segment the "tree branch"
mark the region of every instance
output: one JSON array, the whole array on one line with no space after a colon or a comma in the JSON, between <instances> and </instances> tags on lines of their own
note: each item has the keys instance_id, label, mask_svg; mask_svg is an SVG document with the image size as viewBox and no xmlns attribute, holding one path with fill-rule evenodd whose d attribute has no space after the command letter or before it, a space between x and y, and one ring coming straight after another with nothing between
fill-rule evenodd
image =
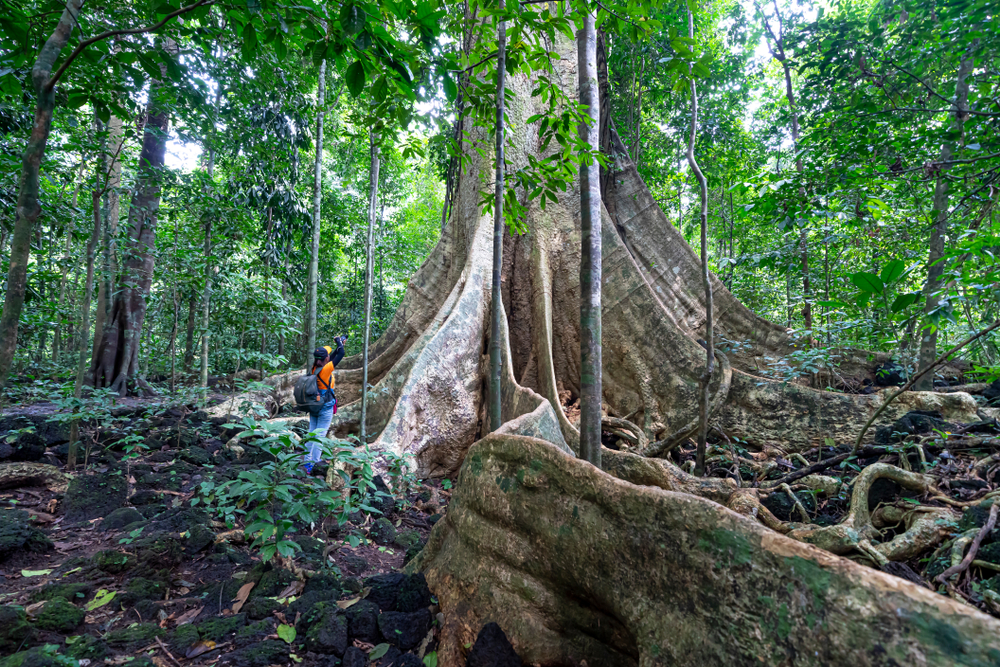
<instances>
[{"instance_id":1,"label":"tree branch","mask_svg":"<svg viewBox=\"0 0 1000 667\"><path fill-rule=\"evenodd\" d=\"M80 55L85 48L97 42L116 36L149 33L162 27L172 19L199 7L204 6L209 6L220 1L218 0L199 0L194 3L176 10L154 25L143 28L107 31L79 43L66 60L44 85L43 89L48 92L53 88L71 63Z\"/></svg>"},{"instance_id":2,"label":"tree branch","mask_svg":"<svg viewBox=\"0 0 1000 667\"><path fill-rule=\"evenodd\" d=\"M915 80L931 94L943 101L947 103L950 107L954 105L953 101L943 96L933 89L920 78L910 72L890 59L889 63L908 76ZM976 111L968 108L963 110L967 113L985 117L998 117L1000 114L994 113Z\"/></svg>"}]
</instances>

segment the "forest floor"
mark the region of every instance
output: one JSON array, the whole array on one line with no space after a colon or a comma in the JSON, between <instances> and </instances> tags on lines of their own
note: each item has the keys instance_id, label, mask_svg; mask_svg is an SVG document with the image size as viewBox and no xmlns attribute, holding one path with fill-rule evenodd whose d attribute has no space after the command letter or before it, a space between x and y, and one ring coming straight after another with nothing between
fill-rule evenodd
<instances>
[{"instance_id":1,"label":"forest floor","mask_svg":"<svg viewBox=\"0 0 1000 667\"><path fill-rule=\"evenodd\" d=\"M168 407L157 401L127 401L117 405L116 425L94 430L90 451L80 453L81 465L68 482L0 489L0 657L2 667L37 667L46 665L97 664L172 667L220 664L244 667L279 665L350 665L415 666L429 664L437 643L437 606L422 576L402 574L402 568L422 547L434 522L442 517L450 495L440 481L419 483L394 496L371 494L367 501L377 512L354 512L343 526L331 518L318 525L294 525L289 536L302 550L293 558L274 557L267 563L245 542L242 527L235 529L197 502L204 482L222 483L254 469L273 455L244 441L238 457L224 443L236 432L188 406ZM51 421L51 406L40 404L6 410L0 417L0 433L13 434L0 455L10 461L30 461L64 465L67 451L65 425ZM142 433L143 446L127 448L129 434ZM378 477L375 485L389 491Z\"/></svg>"},{"instance_id":2,"label":"forest floor","mask_svg":"<svg viewBox=\"0 0 1000 667\"><path fill-rule=\"evenodd\" d=\"M225 521L216 506L205 507L214 487L258 470L276 457L249 437L227 446L237 430L195 408L150 399L121 401L104 411L105 420L85 428L79 469L64 479L34 479L5 485L4 469L28 464L65 471L69 429L52 402L10 407L0 417L0 492L0 667L27 667L117 665L267 667L271 665L413 667L433 664L441 621L435 600L422 575L403 573L404 565L418 553L450 501L451 480L407 480L391 492L381 478L374 479L376 490L362 499L372 510L354 511L343 524L332 517L313 525L292 520L288 537L302 550L294 556L264 559L244 538L245 516ZM952 518L941 529L947 539L905 561L886 564L881 569L1000 616L1000 526L985 532L994 497L1000 497L1000 426L992 417L975 424L948 424L934 413L910 413L891 426L878 429L874 445L814 472L811 485L803 477L781 487L774 481L849 452L851 444L830 442L802 455L786 455L775 447L758 450L715 433L708 454L708 474L761 488L763 504L781 521L824 526L840 523L851 509L852 486L863 469L875 463L888 463L933 476L944 496L922 497L887 479L877 479L868 492L867 506L871 513L888 506L950 508ZM964 557L972 563L945 586L935 578ZM685 470L693 468L694 446L681 446L670 455ZM493 653L514 655L500 632ZM889 540L901 532L901 526L885 526L880 539ZM622 443L606 431L604 445L617 449ZM966 554L973 536L981 537L971 560ZM846 555L875 567L862 553ZM218 393L208 401L217 405L228 398Z\"/></svg>"}]
</instances>

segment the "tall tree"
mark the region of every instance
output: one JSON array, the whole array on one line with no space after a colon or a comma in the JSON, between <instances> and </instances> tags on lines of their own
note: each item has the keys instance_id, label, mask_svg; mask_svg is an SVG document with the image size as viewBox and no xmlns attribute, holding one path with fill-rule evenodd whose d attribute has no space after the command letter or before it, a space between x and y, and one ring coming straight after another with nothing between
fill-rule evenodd
<instances>
[{"instance_id":1,"label":"tall tree","mask_svg":"<svg viewBox=\"0 0 1000 667\"><path fill-rule=\"evenodd\" d=\"M315 149L312 224L312 240L308 279L308 303L306 317L306 334L307 342L306 359L308 360L317 343L318 270L321 229L322 173L323 136L324 105L326 69L326 59L320 62L316 109L316 144Z\"/></svg>"},{"instance_id":2,"label":"tall tree","mask_svg":"<svg viewBox=\"0 0 1000 667\"><path fill-rule=\"evenodd\" d=\"M580 168L581 216L581 231L582 241L580 275L580 456L594 465L601 467L602 350L601 303L602 279L601 213L600 177L597 156L600 138L600 112L596 57L596 37L595 18L588 6L582 5L580 12L577 36L579 95L583 115L578 130L582 147L588 152L581 157Z\"/></svg>"},{"instance_id":3,"label":"tall tree","mask_svg":"<svg viewBox=\"0 0 1000 667\"><path fill-rule=\"evenodd\" d=\"M504 144L505 140L504 107L506 36L506 23L501 17L498 29L497 62L496 110L495 129L496 140L495 157L496 161L495 176L491 313L489 397L489 410L490 430L496 430L502 423L501 382L502 357L501 336L502 315L501 278L503 259L503 240L504 218L503 204L504 194ZM499 11L503 14L505 7L504 0L499 1Z\"/></svg>"},{"instance_id":4,"label":"tall tree","mask_svg":"<svg viewBox=\"0 0 1000 667\"><path fill-rule=\"evenodd\" d=\"M365 246L366 254L364 305L364 320L362 374L362 397L360 423L360 431L362 442L366 442L367 435L366 428L368 397L369 351L371 328L374 228L377 215L377 201L379 174L379 150L374 131L369 130L370 140L369 194L366 242Z\"/></svg>"}]
</instances>

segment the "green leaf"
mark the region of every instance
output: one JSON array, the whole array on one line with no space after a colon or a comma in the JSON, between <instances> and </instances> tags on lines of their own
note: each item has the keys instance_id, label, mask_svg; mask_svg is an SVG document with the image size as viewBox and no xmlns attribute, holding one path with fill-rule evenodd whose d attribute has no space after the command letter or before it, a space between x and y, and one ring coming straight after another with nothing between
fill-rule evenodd
<instances>
[{"instance_id":1,"label":"green leaf","mask_svg":"<svg viewBox=\"0 0 1000 667\"><path fill-rule=\"evenodd\" d=\"M354 35L360 32L364 27L366 20L366 16L364 10L353 4L346 4L341 8L340 17L342 28L347 35Z\"/></svg>"},{"instance_id":2,"label":"green leaf","mask_svg":"<svg viewBox=\"0 0 1000 667\"><path fill-rule=\"evenodd\" d=\"M255 28L252 24L247 24L243 32L242 54L246 59L251 60L254 58L258 44L258 42Z\"/></svg>"},{"instance_id":3,"label":"green leaf","mask_svg":"<svg viewBox=\"0 0 1000 667\"><path fill-rule=\"evenodd\" d=\"M47 575L52 573L53 569L37 570L29 570L23 569L20 574L24 577L29 577L42 576Z\"/></svg>"},{"instance_id":4,"label":"green leaf","mask_svg":"<svg viewBox=\"0 0 1000 667\"><path fill-rule=\"evenodd\" d=\"M296 630L294 626L284 624L278 625L277 632L279 638L286 642L287 644L291 644L296 639Z\"/></svg>"},{"instance_id":5,"label":"green leaf","mask_svg":"<svg viewBox=\"0 0 1000 667\"><path fill-rule=\"evenodd\" d=\"M457 87L454 81L448 73L443 76L443 85L445 96L449 102L453 102L457 97Z\"/></svg>"},{"instance_id":6,"label":"green leaf","mask_svg":"<svg viewBox=\"0 0 1000 667\"><path fill-rule=\"evenodd\" d=\"M423 659L423 664L427 667L438 667L438 660L437 656L436 651L427 654Z\"/></svg>"},{"instance_id":7,"label":"green leaf","mask_svg":"<svg viewBox=\"0 0 1000 667\"><path fill-rule=\"evenodd\" d=\"M883 269L881 273L881 279L884 285L890 284L898 280L905 270L905 264L901 260L895 259L889 262Z\"/></svg>"},{"instance_id":8,"label":"green leaf","mask_svg":"<svg viewBox=\"0 0 1000 667\"><path fill-rule=\"evenodd\" d=\"M377 645L372 649L368 655L369 660L376 660L384 656L388 651L391 646L387 643L382 643Z\"/></svg>"},{"instance_id":9,"label":"green leaf","mask_svg":"<svg viewBox=\"0 0 1000 667\"><path fill-rule=\"evenodd\" d=\"M92 600L85 605L85 611L92 611L108 604L115 598L117 592L100 589Z\"/></svg>"},{"instance_id":10,"label":"green leaf","mask_svg":"<svg viewBox=\"0 0 1000 667\"><path fill-rule=\"evenodd\" d=\"M353 97L358 97L364 89L365 79L365 73L363 65L360 61L355 61L347 70L345 76L347 85L350 92Z\"/></svg>"},{"instance_id":11,"label":"green leaf","mask_svg":"<svg viewBox=\"0 0 1000 667\"><path fill-rule=\"evenodd\" d=\"M867 272L858 272L850 276L852 282L860 289L864 292L872 294L881 294L885 288L883 281L877 275Z\"/></svg>"},{"instance_id":12,"label":"green leaf","mask_svg":"<svg viewBox=\"0 0 1000 667\"><path fill-rule=\"evenodd\" d=\"M920 293L909 293L900 295L894 300L891 306L891 310L894 314L900 312L916 302L920 298Z\"/></svg>"}]
</instances>

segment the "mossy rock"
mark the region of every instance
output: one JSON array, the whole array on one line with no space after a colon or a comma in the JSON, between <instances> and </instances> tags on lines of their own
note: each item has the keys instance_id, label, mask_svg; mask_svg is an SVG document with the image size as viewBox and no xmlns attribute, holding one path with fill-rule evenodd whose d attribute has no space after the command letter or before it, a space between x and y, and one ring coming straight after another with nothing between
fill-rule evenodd
<instances>
[{"instance_id":1,"label":"mossy rock","mask_svg":"<svg viewBox=\"0 0 1000 667\"><path fill-rule=\"evenodd\" d=\"M241 613L226 617L212 618L196 625L201 639L214 641L218 643L223 641L227 637L246 625L246 613Z\"/></svg>"},{"instance_id":2,"label":"mossy rock","mask_svg":"<svg viewBox=\"0 0 1000 667\"><path fill-rule=\"evenodd\" d=\"M200 635L197 627L189 624L177 627L173 630L165 641L168 647L175 656L179 655L183 656L189 648L200 640Z\"/></svg>"},{"instance_id":3,"label":"mossy rock","mask_svg":"<svg viewBox=\"0 0 1000 667\"><path fill-rule=\"evenodd\" d=\"M300 626L304 631L304 643L307 650L319 653L342 656L348 645L348 625L347 618L334 602L317 602L309 612L303 615Z\"/></svg>"},{"instance_id":4,"label":"mossy rock","mask_svg":"<svg viewBox=\"0 0 1000 667\"><path fill-rule=\"evenodd\" d=\"M323 552L326 546L322 540L306 535L300 535L293 538L296 543L301 547L303 557L314 562L322 562Z\"/></svg>"},{"instance_id":5,"label":"mossy rock","mask_svg":"<svg viewBox=\"0 0 1000 667\"><path fill-rule=\"evenodd\" d=\"M423 544L417 544L417 545L407 548L405 553L404 560L404 564L411 562L415 558L422 552L423 548Z\"/></svg>"},{"instance_id":6,"label":"mossy rock","mask_svg":"<svg viewBox=\"0 0 1000 667\"><path fill-rule=\"evenodd\" d=\"M307 594L316 591L320 591L325 592L335 598L339 597L342 591L342 580L334 574L316 574L307 580L302 594Z\"/></svg>"},{"instance_id":7,"label":"mossy rock","mask_svg":"<svg viewBox=\"0 0 1000 667\"><path fill-rule=\"evenodd\" d=\"M186 533L183 545L184 552L188 554L193 554L201 552L214 543L215 539L215 532L203 524L194 524Z\"/></svg>"},{"instance_id":8,"label":"mossy rock","mask_svg":"<svg viewBox=\"0 0 1000 667\"><path fill-rule=\"evenodd\" d=\"M136 559L132 555L116 550L113 549L109 550L103 550L94 554L92 562L98 569L109 574L116 575L126 571L136 564Z\"/></svg>"},{"instance_id":9,"label":"mossy rock","mask_svg":"<svg viewBox=\"0 0 1000 667\"><path fill-rule=\"evenodd\" d=\"M153 580L142 577L137 577L132 579L127 583L125 595L122 596L122 604L129 605L142 600L162 600L168 589L168 585L162 581Z\"/></svg>"},{"instance_id":10,"label":"mossy rock","mask_svg":"<svg viewBox=\"0 0 1000 667\"><path fill-rule=\"evenodd\" d=\"M94 588L88 583L78 583L56 584L49 584L34 592L31 597L31 602L38 602L48 600L61 599L75 603L85 601Z\"/></svg>"},{"instance_id":11,"label":"mossy rock","mask_svg":"<svg viewBox=\"0 0 1000 667\"><path fill-rule=\"evenodd\" d=\"M124 473L119 469L100 474L78 475L71 480L64 498L65 518L67 523L81 522L108 516L112 512L125 504L128 488Z\"/></svg>"},{"instance_id":12,"label":"mossy rock","mask_svg":"<svg viewBox=\"0 0 1000 667\"><path fill-rule=\"evenodd\" d=\"M142 514L136 509L132 507L122 507L111 512L103 519L100 525L100 529L106 531L120 530L131 525L145 520Z\"/></svg>"},{"instance_id":13,"label":"mossy rock","mask_svg":"<svg viewBox=\"0 0 1000 667\"><path fill-rule=\"evenodd\" d=\"M296 579L295 575L284 569L267 569L260 577L253 591L256 597L275 597L285 589L290 583Z\"/></svg>"},{"instance_id":14,"label":"mossy rock","mask_svg":"<svg viewBox=\"0 0 1000 667\"><path fill-rule=\"evenodd\" d=\"M397 536L395 528L389 519L382 517L374 522L368 532L368 538L380 545L392 545Z\"/></svg>"},{"instance_id":15,"label":"mossy rock","mask_svg":"<svg viewBox=\"0 0 1000 667\"><path fill-rule=\"evenodd\" d=\"M289 646L285 642L277 640L265 640L224 655L221 659L219 664L230 665L234 667L268 667L274 664L287 664L289 660Z\"/></svg>"},{"instance_id":16,"label":"mossy rock","mask_svg":"<svg viewBox=\"0 0 1000 667\"><path fill-rule=\"evenodd\" d=\"M76 662L58 654L59 646L50 644L42 646L36 647L13 654L0 661L0 667L69 667Z\"/></svg>"},{"instance_id":17,"label":"mossy rock","mask_svg":"<svg viewBox=\"0 0 1000 667\"><path fill-rule=\"evenodd\" d=\"M241 647L259 642L269 635L274 634L275 630L275 625L273 620L269 619L263 619L247 625L237 631L234 642L237 647Z\"/></svg>"},{"instance_id":18,"label":"mossy rock","mask_svg":"<svg viewBox=\"0 0 1000 667\"><path fill-rule=\"evenodd\" d=\"M279 609L281 606L274 598L262 597L250 599L243 608L250 619L258 620L265 619L272 616L273 612Z\"/></svg>"},{"instance_id":19,"label":"mossy rock","mask_svg":"<svg viewBox=\"0 0 1000 667\"><path fill-rule=\"evenodd\" d=\"M179 457L182 460L195 466L203 466L211 462L211 458L208 452L204 448L193 446L195 447L189 447L180 452Z\"/></svg>"},{"instance_id":20,"label":"mossy rock","mask_svg":"<svg viewBox=\"0 0 1000 667\"><path fill-rule=\"evenodd\" d=\"M398 546L405 550L407 550L414 546L422 546L424 540L423 540L418 532L414 530L405 530L397 533L394 543Z\"/></svg>"},{"instance_id":21,"label":"mossy rock","mask_svg":"<svg viewBox=\"0 0 1000 667\"><path fill-rule=\"evenodd\" d=\"M1000 542L994 542L983 546L982 545L976 555L976 559L996 564L1000 564Z\"/></svg>"},{"instance_id":22,"label":"mossy rock","mask_svg":"<svg viewBox=\"0 0 1000 667\"><path fill-rule=\"evenodd\" d=\"M37 613L35 617L35 624L39 629L68 634L78 627L84 622L85 612L64 599L58 598L46 602Z\"/></svg>"},{"instance_id":23,"label":"mossy rock","mask_svg":"<svg viewBox=\"0 0 1000 667\"><path fill-rule=\"evenodd\" d=\"M88 635L81 635L77 637L67 637L67 642L65 651L66 655L80 660L87 659L94 663L102 660L111 653L110 649L104 640Z\"/></svg>"},{"instance_id":24,"label":"mossy rock","mask_svg":"<svg viewBox=\"0 0 1000 667\"><path fill-rule=\"evenodd\" d=\"M24 610L18 607L9 606L0 608L0 653L12 653L20 648L29 641L34 634L34 630L27 620Z\"/></svg>"},{"instance_id":25,"label":"mossy rock","mask_svg":"<svg viewBox=\"0 0 1000 667\"><path fill-rule=\"evenodd\" d=\"M41 553L52 549L52 543L42 531L30 525L28 513L22 510L5 510L0 513L0 562L14 552L27 551Z\"/></svg>"},{"instance_id":26,"label":"mossy rock","mask_svg":"<svg viewBox=\"0 0 1000 667\"><path fill-rule=\"evenodd\" d=\"M341 559L344 565L345 570L350 574L361 575L368 569L369 565L368 561L360 555L353 553L347 553Z\"/></svg>"},{"instance_id":27,"label":"mossy rock","mask_svg":"<svg viewBox=\"0 0 1000 667\"><path fill-rule=\"evenodd\" d=\"M166 632L153 623L139 623L129 627L113 631L106 635L105 640L110 647L125 651L133 651L153 643L157 637L162 637Z\"/></svg>"},{"instance_id":28,"label":"mossy rock","mask_svg":"<svg viewBox=\"0 0 1000 667\"><path fill-rule=\"evenodd\" d=\"M144 565L158 569L171 568L183 562L184 557L182 544L178 539L168 533L160 533L138 539L129 546L129 550L135 553L137 560Z\"/></svg>"}]
</instances>

